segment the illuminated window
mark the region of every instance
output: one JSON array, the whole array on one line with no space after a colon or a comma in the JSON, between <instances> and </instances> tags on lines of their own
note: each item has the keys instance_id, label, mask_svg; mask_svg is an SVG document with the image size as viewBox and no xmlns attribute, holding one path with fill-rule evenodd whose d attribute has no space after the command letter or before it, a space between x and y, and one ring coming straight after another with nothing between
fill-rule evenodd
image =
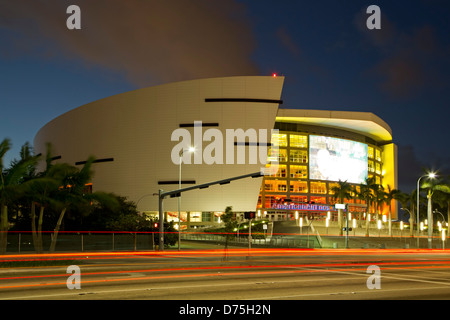
<instances>
[{"instance_id":1,"label":"illuminated window","mask_svg":"<svg viewBox=\"0 0 450 320\"><path fill-rule=\"evenodd\" d=\"M266 183L271 181L267 181L265 184L265 190L268 191L273 191L274 189L274 184L272 183Z\"/></svg>"},{"instance_id":2,"label":"illuminated window","mask_svg":"<svg viewBox=\"0 0 450 320\"><path fill-rule=\"evenodd\" d=\"M376 163L375 166L375 170L376 174L381 174L381 167L380 163Z\"/></svg>"},{"instance_id":3,"label":"illuminated window","mask_svg":"<svg viewBox=\"0 0 450 320\"><path fill-rule=\"evenodd\" d=\"M303 166L291 165L290 168L290 177L293 178L301 178L306 179L308 176L307 166Z\"/></svg>"},{"instance_id":4,"label":"illuminated window","mask_svg":"<svg viewBox=\"0 0 450 320\"><path fill-rule=\"evenodd\" d=\"M307 201L307 196L292 196L290 197L292 201L293 202L295 203L293 204L302 203L306 203Z\"/></svg>"},{"instance_id":5,"label":"illuminated window","mask_svg":"<svg viewBox=\"0 0 450 320\"><path fill-rule=\"evenodd\" d=\"M310 199L310 201L314 202L316 204L326 204L326 197L321 197L311 196Z\"/></svg>"},{"instance_id":6,"label":"illuminated window","mask_svg":"<svg viewBox=\"0 0 450 320\"><path fill-rule=\"evenodd\" d=\"M375 158L377 161L381 161L381 151L378 149L376 149L375 152Z\"/></svg>"},{"instance_id":7,"label":"illuminated window","mask_svg":"<svg viewBox=\"0 0 450 320\"><path fill-rule=\"evenodd\" d=\"M308 146L308 137L304 135L300 135L290 134L290 147L307 148Z\"/></svg>"},{"instance_id":8,"label":"illuminated window","mask_svg":"<svg viewBox=\"0 0 450 320\"><path fill-rule=\"evenodd\" d=\"M287 162L287 149L280 149L274 148L276 149L269 148L269 156L268 160L270 161ZM277 152L278 150L278 154Z\"/></svg>"},{"instance_id":9,"label":"illuminated window","mask_svg":"<svg viewBox=\"0 0 450 320\"><path fill-rule=\"evenodd\" d=\"M277 204L283 204L286 198L285 196L268 196L266 195L264 199L264 208L271 208L273 207Z\"/></svg>"},{"instance_id":10,"label":"illuminated window","mask_svg":"<svg viewBox=\"0 0 450 320\"><path fill-rule=\"evenodd\" d=\"M308 152L305 150L290 150L290 162L301 163L307 163L308 161Z\"/></svg>"},{"instance_id":11,"label":"illuminated window","mask_svg":"<svg viewBox=\"0 0 450 320\"><path fill-rule=\"evenodd\" d=\"M211 222L212 220L212 213L210 212L202 212L202 222Z\"/></svg>"},{"instance_id":12,"label":"illuminated window","mask_svg":"<svg viewBox=\"0 0 450 320\"><path fill-rule=\"evenodd\" d=\"M272 143L275 143L278 138L278 146L283 147L287 147L287 134L283 134L279 133L280 134L273 133L272 136Z\"/></svg>"},{"instance_id":13,"label":"illuminated window","mask_svg":"<svg viewBox=\"0 0 450 320\"><path fill-rule=\"evenodd\" d=\"M286 165L278 165L278 171L270 175L272 177L279 177L283 178L287 177L287 169ZM270 165L266 165L266 168L270 168Z\"/></svg>"},{"instance_id":14,"label":"illuminated window","mask_svg":"<svg viewBox=\"0 0 450 320\"><path fill-rule=\"evenodd\" d=\"M201 222L202 214L201 212L190 212L190 221L193 222Z\"/></svg>"},{"instance_id":15,"label":"illuminated window","mask_svg":"<svg viewBox=\"0 0 450 320\"><path fill-rule=\"evenodd\" d=\"M335 194L334 193L332 190L333 187L339 187L339 184L337 183L329 183L329 186L328 193L331 195Z\"/></svg>"},{"instance_id":16,"label":"illuminated window","mask_svg":"<svg viewBox=\"0 0 450 320\"><path fill-rule=\"evenodd\" d=\"M310 184L310 192L316 194L325 194L327 193L326 184L325 182L315 182L311 181Z\"/></svg>"},{"instance_id":17,"label":"illuminated window","mask_svg":"<svg viewBox=\"0 0 450 320\"><path fill-rule=\"evenodd\" d=\"M278 180L265 180L264 187L265 190L270 192L283 192L287 191L286 181Z\"/></svg>"},{"instance_id":18,"label":"illuminated window","mask_svg":"<svg viewBox=\"0 0 450 320\"><path fill-rule=\"evenodd\" d=\"M307 193L308 191L308 185L307 181L291 181L290 184L290 191L296 193Z\"/></svg>"},{"instance_id":19,"label":"illuminated window","mask_svg":"<svg viewBox=\"0 0 450 320\"><path fill-rule=\"evenodd\" d=\"M368 158L373 159L374 157L374 151L373 147L369 146L368 147Z\"/></svg>"},{"instance_id":20,"label":"illuminated window","mask_svg":"<svg viewBox=\"0 0 450 320\"><path fill-rule=\"evenodd\" d=\"M369 160L368 163L368 171L371 172L375 172L374 162L371 160Z\"/></svg>"}]
</instances>

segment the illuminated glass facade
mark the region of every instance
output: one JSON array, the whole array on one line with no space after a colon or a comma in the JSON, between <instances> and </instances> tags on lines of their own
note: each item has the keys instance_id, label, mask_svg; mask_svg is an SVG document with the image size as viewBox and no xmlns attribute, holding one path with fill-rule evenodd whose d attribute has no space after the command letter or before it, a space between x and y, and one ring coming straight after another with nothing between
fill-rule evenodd
<instances>
[{"instance_id":1,"label":"illuminated glass facade","mask_svg":"<svg viewBox=\"0 0 450 320\"><path fill-rule=\"evenodd\" d=\"M303 215L307 215L319 219L326 216L329 210L333 216L334 206L332 187L337 185L337 181L314 179L311 176L310 136L320 136L341 139L345 143L354 144L365 148L364 166L367 166L366 177L375 177L376 183L381 184L383 171L382 156L382 150L372 141L361 136L357 140L351 139L352 135L340 130L329 131L322 134L316 131L283 131L287 128L296 128L296 125L284 124L280 126L277 122L279 131L279 151L277 155L270 151L269 157L277 157L279 162L279 169L276 174L264 177L259 197L257 209L269 219L282 220L294 218L296 211ZM345 202L359 204L363 204L365 202L355 197ZM351 183L358 188L359 183Z\"/></svg>"}]
</instances>

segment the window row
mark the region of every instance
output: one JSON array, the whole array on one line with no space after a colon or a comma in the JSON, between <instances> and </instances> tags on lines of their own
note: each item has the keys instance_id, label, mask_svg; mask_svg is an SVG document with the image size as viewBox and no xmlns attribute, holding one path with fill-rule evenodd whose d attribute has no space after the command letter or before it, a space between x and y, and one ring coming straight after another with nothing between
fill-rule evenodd
<instances>
[{"instance_id":1,"label":"window row","mask_svg":"<svg viewBox=\"0 0 450 320\"><path fill-rule=\"evenodd\" d=\"M299 204L303 203L312 202L315 204L321 204L334 205L339 200L334 200L330 197L324 196L290 196L289 198L290 202L286 202L287 197L280 195L265 195L264 197L260 196L258 199L258 203L257 208L274 208L278 205L291 204ZM356 199L345 199L343 203L351 203L362 204L366 203L362 200ZM361 210L365 210L362 207ZM356 210L357 208L352 209Z\"/></svg>"},{"instance_id":2,"label":"window row","mask_svg":"<svg viewBox=\"0 0 450 320\"><path fill-rule=\"evenodd\" d=\"M371 161L373 160L368 160L368 171L372 173L375 173L379 175L381 174L381 164L377 162Z\"/></svg>"},{"instance_id":3,"label":"window row","mask_svg":"<svg viewBox=\"0 0 450 320\"><path fill-rule=\"evenodd\" d=\"M308 163L308 151L306 150L290 150L289 154L287 149L280 149L276 148L276 149L269 148L269 161L287 162L302 163Z\"/></svg>"},{"instance_id":4,"label":"window row","mask_svg":"<svg viewBox=\"0 0 450 320\"><path fill-rule=\"evenodd\" d=\"M272 141L274 142L278 140L278 145L281 147L287 147L288 145L288 141L289 141L289 145L290 147L303 148L307 148L308 146L308 136L306 135L290 134L282 133L278 133L280 134L273 134L272 137ZM289 139L288 138L289 135Z\"/></svg>"},{"instance_id":5,"label":"window row","mask_svg":"<svg viewBox=\"0 0 450 320\"><path fill-rule=\"evenodd\" d=\"M381 162L381 151L378 149L374 148L370 146L368 146L368 158L370 159L374 159Z\"/></svg>"},{"instance_id":6,"label":"window row","mask_svg":"<svg viewBox=\"0 0 450 320\"><path fill-rule=\"evenodd\" d=\"M276 177L287 178L288 176L288 167L289 169L289 177L294 178L301 178L306 179L308 176L308 170L307 166L289 165L291 166L289 166L282 164L278 165L278 171L272 174L271 177ZM270 164L266 167L270 168Z\"/></svg>"},{"instance_id":7,"label":"window row","mask_svg":"<svg viewBox=\"0 0 450 320\"><path fill-rule=\"evenodd\" d=\"M308 181L293 181L270 179L264 179L264 190L267 192L288 192L288 184L289 186L289 192L294 193L301 193L322 194L326 195L327 194L331 196L334 194L333 187L339 187L339 183L328 182L328 188L327 186L327 182L317 181L310 181L308 186ZM360 186L355 186L356 192L360 192ZM352 192L350 192L352 196L356 195Z\"/></svg>"},{"instance_id":8,"label":"window row","mask_svg":"<svg viewBox=\"0 0 450 320\"><path fill-rule=\"evenodd\" d=\"M264 180L264 190L267 192L288 192L288 186L289 184L289 192L298 193L304 193L323 194L327 194L327 186L326 182L322 182L310 181L308 189L308 181L291 181L287 185L287 181L283 180ZM330 182L330 188L328 193L332 195L331 186L332 185Z\"/></svg>"}]
</instances>

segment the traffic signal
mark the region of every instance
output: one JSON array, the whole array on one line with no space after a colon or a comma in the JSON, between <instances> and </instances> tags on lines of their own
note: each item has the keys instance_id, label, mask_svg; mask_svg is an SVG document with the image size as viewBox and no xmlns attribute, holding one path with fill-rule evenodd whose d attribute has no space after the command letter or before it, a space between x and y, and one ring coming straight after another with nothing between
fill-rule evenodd
<instances>
[{"instance_id":1,"label":"traffic signal","mask_svg":"<svg viewBox=\"0 0 450 320\"><path fill-rule=\"evenodd\" d=\"M159 223L155 222L154 224L154 228L158 228L159 227Z\"/></svg>"},{"instance_id":2,"label":"traffic signal","mask_svg":"<svg viewBox=\"0 0 450 320\"><path fill-rule=\"evenodd\" d=\"M254 218L254 214L256 213L253 212L244 212L244 218L249 220Z\"/></svg>"}]
</instances>

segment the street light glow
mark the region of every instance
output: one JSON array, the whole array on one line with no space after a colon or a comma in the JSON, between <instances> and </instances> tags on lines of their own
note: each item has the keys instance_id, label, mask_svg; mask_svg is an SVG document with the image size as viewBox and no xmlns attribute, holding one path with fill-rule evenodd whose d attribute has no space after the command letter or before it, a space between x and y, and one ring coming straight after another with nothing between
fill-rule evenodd
<instances>
[{"instance_id":1,"label":"street light glow","mask_svg":"<svg viewBox=\"0 0 450 320\"><path fill-rule=\"evenodd\" d=\"M432 179L436 177L436 174L433 172L429 172L429 173L418 178L417 183L417 187L416 191L417 195L416 209L417 225L418 227L420 223L421 226L423 225L421 221L419 224L420 218L419 219L420 214L419 200L420 194L420 180L425 177L431 178ZM419 229L417 229L417 246L419 249ZM421 231L423 230L423 227L421 227Z\"/></svg>"}]
</instances>

